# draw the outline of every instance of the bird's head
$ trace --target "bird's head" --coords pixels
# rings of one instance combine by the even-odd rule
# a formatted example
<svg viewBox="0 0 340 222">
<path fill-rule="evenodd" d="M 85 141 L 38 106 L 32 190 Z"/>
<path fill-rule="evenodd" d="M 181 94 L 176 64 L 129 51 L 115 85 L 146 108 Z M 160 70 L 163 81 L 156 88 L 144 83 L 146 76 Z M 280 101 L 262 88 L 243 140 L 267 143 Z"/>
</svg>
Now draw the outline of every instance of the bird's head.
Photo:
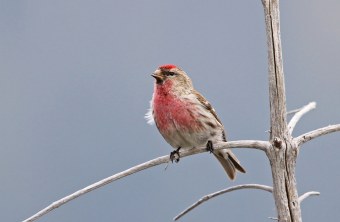
<svg viewBox="0 0 340 222">
<path fill-rule="evenodd" d="M 167 86 L 172 88 L 170 89 L 173 89 L 181 91 L 187 91 L 192 89 L 193 88 L 191 80 L 185 72 L 180 68 L 172 64 L 166 64 L 168 65 L 163 65 L 161 66 L 157 69 L 155 71 L 151 76 L 155 78 L 156 82 L 156 85 L 161 86 Z"/>
</svg>

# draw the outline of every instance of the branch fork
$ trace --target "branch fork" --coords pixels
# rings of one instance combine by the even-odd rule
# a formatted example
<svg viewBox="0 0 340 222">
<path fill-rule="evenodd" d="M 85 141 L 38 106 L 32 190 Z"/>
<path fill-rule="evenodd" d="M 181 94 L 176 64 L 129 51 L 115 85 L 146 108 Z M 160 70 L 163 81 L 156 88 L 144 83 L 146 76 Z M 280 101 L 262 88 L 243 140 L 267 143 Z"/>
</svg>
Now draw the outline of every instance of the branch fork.
<svg viewBox="0 0 340 222">
<path fill-rule="evenodd" d="M 223 194 L 225 194 L 234 191 L 244 189 L 256 189 L 266 191 L 271 193 L 273 192 L 273 188 L 269 186 L 258 184 L 241 184 L 243 185 L 238 185 L 221 190 L 204 196 L 187 208 L 175 217 L 172 219 L 175 221 L 179 220 L 182 217 L 191 211 L 195 208 L 207 201 L 212 199 Z M 320 193 L 315 191 L 310 191 L 302 195 L 298 198 L 299 202 L 300 203 L 307 198 L 311 196 L 316 196 L 320 195 Z M 272 219 L 278 220 L 279 219 L 272 217 L 268 217 Z"/>
<path fill-rule="evenodd" d="M 24 222 L 29 222 L 34 221 L 53 210 L 63 205 L 76 198 L 110 183 L 130 175 L 149 168 L 165 163 L 169 163 L 170 161 L 169 155 L 165 155 L 154 159 L 141 164 L 137 165 L 119 173 L 113 175 L 86 187 L 71 194 L 59 200 L 54 202 L 32 216 L 24 220 Z M 241 140 L 237 141 L 222 142 L 214 145 L 214 149 L 218 150 L 221 149 L 246 148 L 255 149 L 267 152 L 272 146 L 268 141 L 252 140 Z M 190 211 L 202 203 L 222 194 L 233 191 L 243 189 L 259 189 L 271 192 L 273 188 L 264 185 L 254 184 L 245 184 L 232 187 L 207 195 L 177 216 L 175 218 L 176 220 L 183 216 Z M 337 124 L 318 129 L 304 134 L 294 139 L 298 146 L 299 146 L 308 141 L 319 136 L 333 132 L 340 131 L 340 124 Z M 195 149 L 185 150 L 181 150 L 180 153 L 181 158 L 205 152 L 207 152 L 206 147 L 200 147 Z M 319 192 L 312 191 L 314 192 L 309 192 L 299 197 L 299 202 L 303 201 L 306 198 L 313 195 L 319 195 Z M 294 119 L 295 123 L 291 129 L 293 129 L 296 124 L 303 115 L 312 109 L 307 110 L 305 105 L 305 110 L 299 109 L 303 114 L 295 113 L 300 117 Z M 275 137 L 274 141 L 275 147 L 283 145 L 281 139 Z"/>
</svg>

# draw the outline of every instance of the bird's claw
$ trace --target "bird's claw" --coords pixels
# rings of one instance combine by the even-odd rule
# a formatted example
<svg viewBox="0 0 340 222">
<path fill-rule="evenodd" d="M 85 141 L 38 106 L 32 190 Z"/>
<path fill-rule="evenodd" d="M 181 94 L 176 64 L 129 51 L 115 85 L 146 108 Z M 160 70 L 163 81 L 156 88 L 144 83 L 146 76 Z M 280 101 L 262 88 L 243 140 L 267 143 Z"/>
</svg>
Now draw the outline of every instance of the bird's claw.
<svg viewBox="0 0 340 222">
<path fill-rule="evenodd" d="M 210 139 L 207 143 L 206 147 L 207 151 L 210 151 L 208 152 L 213 153 L 214 149 L 213 144 L 211 140 Z"/>
<path fill-rule="evenodd" d="M 173 164 L 173 160 L 174 161 L 177 163 L 178 163 L 180 159 L 180 155 L 179 151 L 181 147 L 178 148 L 170 153 L 170 159 Z"/>
</svg>

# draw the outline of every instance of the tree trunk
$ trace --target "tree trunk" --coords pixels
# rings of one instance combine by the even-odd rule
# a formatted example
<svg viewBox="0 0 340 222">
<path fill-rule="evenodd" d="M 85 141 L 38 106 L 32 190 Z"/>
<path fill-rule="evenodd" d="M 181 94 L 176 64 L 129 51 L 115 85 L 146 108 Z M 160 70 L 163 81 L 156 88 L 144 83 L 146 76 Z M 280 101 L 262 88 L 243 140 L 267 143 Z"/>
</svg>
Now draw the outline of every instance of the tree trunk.
<svg viewBox="0 0 340 222">
<path fill-rule="evenodd" d="M 296 185 L 295 172 L 296 160 L 298 153 L 298 146 L 294 143 L 293 139 L 288 130 L 286 118 L 286 103 L 284 77 L 283 68 L 280 32 L 280 23 L 279 0 L 262 0 L 264 8 L 268 48 L 269 82 L 270 110 L 270 141 L 272 145 L 266 152 L 271 164 L 273 183 L 273 193 L 277 210 L 278 218 L 279 222 L 298 222 L 302 221 L 300 207 Z"/>
</svg>

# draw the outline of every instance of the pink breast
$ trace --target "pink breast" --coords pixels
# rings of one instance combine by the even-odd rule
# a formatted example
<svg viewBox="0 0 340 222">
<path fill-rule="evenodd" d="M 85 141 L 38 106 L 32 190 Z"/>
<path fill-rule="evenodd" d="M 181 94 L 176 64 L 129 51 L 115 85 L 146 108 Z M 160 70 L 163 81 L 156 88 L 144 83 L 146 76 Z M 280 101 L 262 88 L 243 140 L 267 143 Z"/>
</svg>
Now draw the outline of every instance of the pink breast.
<svg viewBox="0 0 340 222">
<path fill-rule="evenodd" d="M 154 96 L 153 106 L 155 121 L 159 129 L 164 132 L 171 130 L 175 130 L 193 131 L 198 130 L 202 128 L 202 124 L 198 120 L 194 113 L 195 111 L 195 106 L 191 103 L 187 101 L 178 98 L 168 91 L 163 90 L 159 88 L 157 92 Z"/>
</svg>

